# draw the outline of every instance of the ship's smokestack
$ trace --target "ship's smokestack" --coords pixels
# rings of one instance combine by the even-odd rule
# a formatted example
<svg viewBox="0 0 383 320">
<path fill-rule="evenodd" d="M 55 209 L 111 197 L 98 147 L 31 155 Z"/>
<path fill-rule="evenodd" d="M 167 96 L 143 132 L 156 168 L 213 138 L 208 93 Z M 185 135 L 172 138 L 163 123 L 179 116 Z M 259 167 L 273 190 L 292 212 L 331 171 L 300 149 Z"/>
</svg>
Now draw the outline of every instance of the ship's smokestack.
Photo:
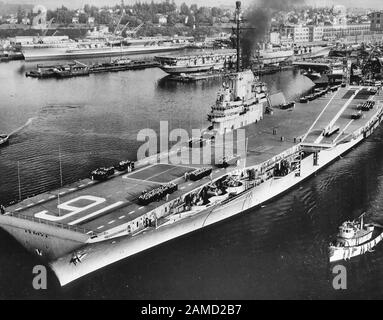
<svg viewBox="0 0 383 320">
<path fill-rule="evenodd" d="M 242 67 L 249 67 L 253 59 L 254 55 L 259 48 L 258 45 L 268 39 L 266 38 L 270 30 L 271 22 L 273 14 L 280 12 L 286 12 L 291 11 L 305 4 L 305 0 L 252 0 L 252 4 L 249 9 L 247 9 L 242 20 L 242 16 L 240 21 L 245 22 L 246 27 L 244 28 L 240 43 L 242 59 Z"/>
<path fill-rule="evenodd" d="M 240 1 L 236 1 L 236 5 L 235 20 L 237 25 L 236 36 L 236 40 L 237 58 L 237 72 L 241 71 L 240 70 L 240 60 L 241 62 L 240 55 L 240 31 L 241 13 L 241 3 Z"/>
</svg>

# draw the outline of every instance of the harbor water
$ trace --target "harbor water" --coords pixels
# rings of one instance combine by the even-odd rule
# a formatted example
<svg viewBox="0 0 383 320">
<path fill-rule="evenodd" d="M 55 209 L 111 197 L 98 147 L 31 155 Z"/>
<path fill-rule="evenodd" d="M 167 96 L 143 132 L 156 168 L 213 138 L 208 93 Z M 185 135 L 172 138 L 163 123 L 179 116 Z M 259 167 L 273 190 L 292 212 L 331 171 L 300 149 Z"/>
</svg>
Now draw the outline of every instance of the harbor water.
<svg viewBox="0 0 383 320">
<path fill-rule="evenodd" d="M 56 298 L 81 299 L 104 298 L 143 299 L 270 299 L 381 298 L 383 290 L 383 248 L 380 244 L 375 251 L 341 264 L 347 268 L 347 290 L 338 291 L 333 288 L 333 265 L 328 263 L 327 247 L 342 222 L 356 217 L 366 210 L 366 220 L 383 223 L 383 129 L 379 128 L 369 139 L 314 177 L 268 204 L 136 255 L 103 269 L 61 288 L 53 273 L 48 273 L 48 290 L 34 290 L 32 268 L 42 262 L 28 252 L 4 231 L 0 229 L 0 298 Z M 60 187 L 59 149 L 61 154 L 63 183 L 70 183 L 88 176 L 90 171 L 98 166 L 111 165 L 122 159 L 135 159 L 137 149 L 142 143 L 137 140 L 137 133 L 144 128 L 159 129 L 159 121 L 169 121 L 169 130 L 176 128 L 190 129 L 207 127 L 206 115 L 215 99 L 222 80 L 216 79 L 194 83 L 170 82 L 160 68 L 93 75 L 84 78 L 36 80 L 25 77 L 25 73 L 36 65 L 15 61 L 0 65 L 0 133 L 11 133 L 10 145 L 0 149 L 0 203 L 6 203 Z M 313 83 L 296 71 L 291 70 L 262 77 L 272 92 L 282 91 L 289 100 L 310 89 Z"/>
</svg>

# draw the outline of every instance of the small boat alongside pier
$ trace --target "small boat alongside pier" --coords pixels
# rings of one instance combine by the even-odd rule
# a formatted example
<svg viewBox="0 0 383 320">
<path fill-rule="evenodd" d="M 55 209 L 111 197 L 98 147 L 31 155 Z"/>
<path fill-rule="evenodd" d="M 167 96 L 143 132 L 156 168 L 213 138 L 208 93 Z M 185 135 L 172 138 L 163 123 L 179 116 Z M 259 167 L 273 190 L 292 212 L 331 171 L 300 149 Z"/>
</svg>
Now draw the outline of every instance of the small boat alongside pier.
<svg viewBox="0 0 383 320">
<path fill-rule="evenodd" d="M 65 64 L 57 65 L 37 65 L 37 70 L 33 70 L 26 73 L 26 77 L 36 78 L 40 79 L 55 78 L 59 79 L 64 78 L 69 78 L 83 76 L 87 76 L 90 74 L 90 70 L 88 66 L 74 62 L 74 63 Z"/>
<path fill-rule="evenodd" d="M 7 62 L 17 60 L 24 60 L 24 56 L 22 52 L 11 50 L 10 51 L 0 50 L 0 62 Z"/>
</svg>

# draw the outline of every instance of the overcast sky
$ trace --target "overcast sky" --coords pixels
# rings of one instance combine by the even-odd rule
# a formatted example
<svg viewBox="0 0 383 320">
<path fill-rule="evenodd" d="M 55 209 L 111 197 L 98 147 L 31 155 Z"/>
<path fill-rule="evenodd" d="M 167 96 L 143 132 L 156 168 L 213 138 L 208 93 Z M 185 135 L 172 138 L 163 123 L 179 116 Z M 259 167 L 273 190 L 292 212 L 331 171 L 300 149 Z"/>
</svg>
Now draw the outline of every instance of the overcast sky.
<svg viewBox="0 0 383 320">
<path fill-rule="evenodd" d="M 73 8 L 78 8 L 83 7 L 85 3 L 92 4 L 99 6 L 106 5 L 113 5 L 121 2 L 121 0 L 2 0 L 0 1 L 11 3 L 17 3 L 40 4 L 44 5 L 49 8 L 55 8 L 63 4 L 68 7 Z M 336 4 L 342 4 L 348 7 L 359 7 L 370 8 L 383 9 L 383 0 L 312 0 L 305 0 L 310 4 L 314 4 L 321 5 L 325 4 L 329 5 Z M 195 3 L 199 5 L 218 6 L 223 4 L 232 5 L 234 6 L 236 0 L 174 0 L 178 4 L 185 2 L 189 4 Z M 242 2 L 245 6 L 257 1 L 255 0 L 244 0 Z M 138 0 L 124 0 L 125 4 L 134 3 L 138 1 Z M 146 0 L 139 0 L 144 2 Z M 160 0 L 154 0 L 157 1 L 162 1 Z"/>
</svg>

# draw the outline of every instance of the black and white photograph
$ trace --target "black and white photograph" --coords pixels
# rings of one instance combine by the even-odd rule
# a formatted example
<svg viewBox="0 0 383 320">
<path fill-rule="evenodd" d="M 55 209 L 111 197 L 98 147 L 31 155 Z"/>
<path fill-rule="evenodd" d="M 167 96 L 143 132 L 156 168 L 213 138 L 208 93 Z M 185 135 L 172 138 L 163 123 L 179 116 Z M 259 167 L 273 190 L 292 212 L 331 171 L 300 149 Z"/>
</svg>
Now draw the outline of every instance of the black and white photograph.
<svg viewBox="0 0 383 320">
<path fill-rule="evenodd" d="M 382 0 L 65 0 L 0 0 L 0 300 L 132 300 L 140 303 L 130 307 L 137 318 L 191 318 L 203 316 L 245 316 L 247 300 L 378 300 L 383 298 L 383 131 L 383 4 Z"/>
</svg>

